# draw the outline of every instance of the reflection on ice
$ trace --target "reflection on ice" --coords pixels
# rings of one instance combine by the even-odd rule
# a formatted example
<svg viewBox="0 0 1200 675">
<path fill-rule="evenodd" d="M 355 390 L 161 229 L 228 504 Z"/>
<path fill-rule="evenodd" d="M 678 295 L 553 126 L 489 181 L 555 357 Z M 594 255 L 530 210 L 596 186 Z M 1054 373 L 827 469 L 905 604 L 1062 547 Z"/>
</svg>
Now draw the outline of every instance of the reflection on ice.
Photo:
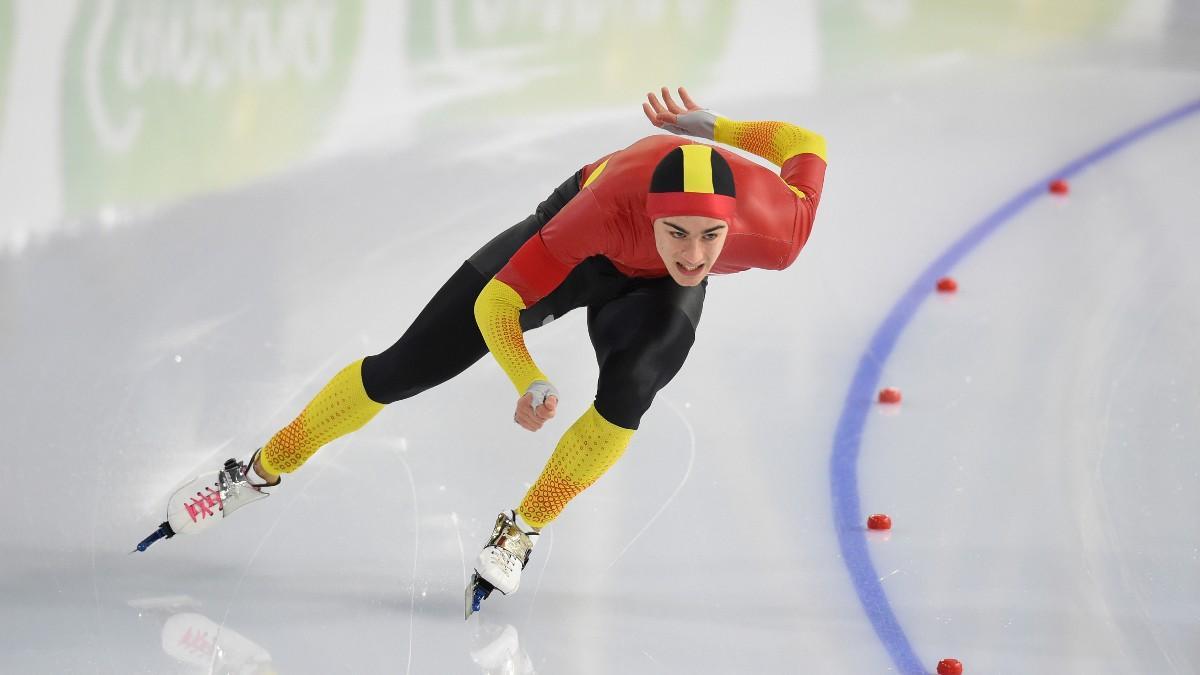
<svg viewBox="0 0 1200 675">
<path fill-rule="evenodd" d="M 204 615 L 192 612 L 176 614 L 167 619 L 162 628 L 162 649 L 170 656 L 178 661 L 203 668 L 216 675 L 267 675 L 275 673 L 270 654 L 260 645 L 227 626 L 220 626 Z"/>
<path fill-rule="evenodd" d="M 477 626 L 470 655 L 473 662 L 479 666 L 483 675 L 533 675 L 535 671 L 531 659 L 521 646 L 517 629 L 511 624 L 498 624 L 490 622 L 481 615 L 481 619 Z"/>
<path fill-rule="evenodd" d="M 211 675 L 274 675 L 276 671 L 271 656 L 264 647 L 229 627 L 220 625 L 197 611 L 179 611 L 184 610 L 198 610 L 203 605 L 200 601 L 187 595 L 169 595 L 140 598 L 128 601 L 128 605 L 138 610 L 140 616 L 165 617 L 160 633 L 162 650 L 174 660 L 198 668 Z"/>
</svg>

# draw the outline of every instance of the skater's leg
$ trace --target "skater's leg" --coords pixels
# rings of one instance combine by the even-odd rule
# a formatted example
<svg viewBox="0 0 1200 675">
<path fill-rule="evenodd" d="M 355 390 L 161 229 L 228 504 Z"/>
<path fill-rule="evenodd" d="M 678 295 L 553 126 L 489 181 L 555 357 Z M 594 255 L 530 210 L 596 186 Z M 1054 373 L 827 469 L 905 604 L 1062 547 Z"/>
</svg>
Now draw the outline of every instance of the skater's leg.
<svg viewBox="0 0 1200 675">
<path fill-rule="evenodd" d="M 707 282 L 691 287 L 680 286 L 665 277 L 600 307 L 589 308 L 588 328 L 600 368 L 595 405 L 600 413 L 615 424 L 630 429 L 637 429 L 642 416 L 650 407 L 656 394 L 671 381 L 681 368 L 693 345 L 705 298 Z"/>
<path fill-rule="evenodd" d="M 564 434 L 543 471 L 521 503 L 519 514 L 525 522 L 536 528 L 543 527 L 559 515 L 568 502 L 592 484 L 620 458 L 657 392 L 671 380 L 681 367 L 693 343 L 704 295 L 704 286 L 683 288 L 668 279 L 589 310 L 589 328 L 600 365 L 600 375 L 595 403 Z"/>
<path fill-rule="evenodd" d="M 296 470 L 318 449 L 330 441 L 361 428 L 383 408 L 383 404 L 372 400 L 363 387 L 362 371 L 363 361 L 359 360 L 345 367 L 323 388 L 291 423 L 276 433 L 261 450 L 253 468 L 266 480 L 273 483 L 280 473 L 289 473 Z"/>
<path fill-rule="evenodd" d="M 264 479 L 273 480 L 273 474 L 294 472 L 324 444 L 362 427 L 386 404 L 408 398 L 453 378 L 488 352 L 473 317 L 473 303 L 487 280 L 468 263 L 464 263 L 425 307 L 402 337 L 384 352 L 366 358 L 348 366 L 329 383 L 292 423 L 277 433 L 264 448 L 260 456 Z"/>
<path fill-rule="evenodd" d="M 539 477 L 522 500 L 518 513 L 524 522 L 536 529 L 540 529 L 556 518 L 571 500 L 592 484 L 620 458 L 632 437 L 634 430 L 616 426 L 602 416 L 593 405 L 563 435 Z"/>
<path fill-rule="evenodd" d="M 501 233 L 474 255 L 438 291 L 399 340 L 382 353 L 352 363 L 335 376 L 288 426 L 276 433 L 259 454 L 254 468 L 269 483 L 280 474 L 295 471 L 322 446 L 365 425 L 387 404 L 410 397 L 453 378 L 488 352 L 474 319 L 474 302 L 485 284 L 520 246 L 554 215 L 578 190 L 578 175 L 566 180 L 524 221 Z"/>
<path fill-rule="evenodd" d="M 443 382 L 462 372 L 486 353 L 486 347 L 473 320 L 473 302 L 486 280 L 469 264 L 465 262 L 426 306 L 402 337 L 385 352 L 352 363 L 332 379 L 288 426 L 276 433 L 262 450 L 256 470 L 268 481 L 277 475 L 295 471 L 324 445 L 363 426 L 388 403 L 407 398 Z"/>
<path fill-rule="evenodd" d="M 366 359 L 363 366 L 363 383 L 370 397 L 382 403 L 390 403 L 408 398 L 451 379 L 481 358 L 487 351 L 474 316 L 474 304 L 484 286 L 508 261 L 517 250 L 562 208 L 578 191 L 578 175 L 568 179 L 538 206 L 534 214 L 497 236 L 473 255 L 437 293 L 401 338 L 386 351 Z"/>
<path fill-rule="evenodd" d="M 474 320 L 473 305 L 487 279 L 469 263 L 464 263 L 433 297 L 398 341 L 381 353 L 363 359 L 362 384 L 370 398 L 383 404 L 404 400 L 453 378 L 481 358 L 488 351 Z"/>
</svg>

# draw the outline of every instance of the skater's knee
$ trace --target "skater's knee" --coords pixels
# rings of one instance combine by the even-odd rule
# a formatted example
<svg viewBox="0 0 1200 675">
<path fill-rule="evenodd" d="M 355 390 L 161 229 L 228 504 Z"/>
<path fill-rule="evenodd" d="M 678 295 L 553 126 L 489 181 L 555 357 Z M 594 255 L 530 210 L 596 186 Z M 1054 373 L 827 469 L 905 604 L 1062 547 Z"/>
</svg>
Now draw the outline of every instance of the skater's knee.
<svg viewBox="0 0 1200 675">
<path fill-rule="evenodd" d="M 615 425 L 629 429 L 638 429 L 641 418 L 650 407 L 658 391 L 671 379 L 658 371 L 650 364 L 645 367 L 615 368 L 606 373 L 602 371 L 594 404 L 598 412 Z"/>
<path fill-rule="evenodd" d="M 434 385 L 414 380 L 415 369 L 404 365 L 396 355 L 385 353 L 369 357 L 363 360 L 362 377 L 364 390 L 370 399 L 381 404 L 388 404 L 413 397 Z"/>
<path fill-rule="evenodd" d="M 400 400 L 396 396 L 395 380 L 392 376 L 395 366 L 385 353 L 364 358 L 361 371 L 364 390 L 369 398 L 377 403 L 386 404 Z"/>
<path fill-rule="evenodd" d="M 654 398 L 656 391 L 636 393 L 630 392 L 623 395 L 618 392 L 613 395 L 598 392 L 594 405 L 598 412 L 618 426 L 629 429 L 638 429 L 643 415 L 649 410 Z"/>
</svg>

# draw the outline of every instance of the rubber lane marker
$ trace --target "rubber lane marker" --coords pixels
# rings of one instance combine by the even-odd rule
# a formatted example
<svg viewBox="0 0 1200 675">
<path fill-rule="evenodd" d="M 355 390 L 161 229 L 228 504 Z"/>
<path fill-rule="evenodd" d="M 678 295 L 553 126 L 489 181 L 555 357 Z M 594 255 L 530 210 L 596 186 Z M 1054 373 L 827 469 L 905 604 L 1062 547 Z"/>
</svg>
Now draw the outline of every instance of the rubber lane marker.
<svg viewBox="0 0 1200 675">
<path fill-rule="evenodd" d="M 890 310 L 861 356 L 844 403 L 834 436 L 830 464 L 831 494 L 835 527 L 843 560 L 849 572 L 861 604 L 898 671 L 904 675 L 924 675 L 930 671 L 916 655 L 886 596 L 868 549 L 859 492 L 857 469 L 862 435 L 884 367 L 898 339 L 926 298 L 930 296 L 938 278 L 948 275 L 953 267 L 1029 204 L 1046 194 L 1049 181 L 1060 178 L 1069 179 L 1089 166 L 1104 160 L 1128 146 L 1200 111 L 1200 100 L 1196 100 L 1120 135 L 1038 180 L 981 220 L 950 246 L 923 271 Z"/>
</svg>

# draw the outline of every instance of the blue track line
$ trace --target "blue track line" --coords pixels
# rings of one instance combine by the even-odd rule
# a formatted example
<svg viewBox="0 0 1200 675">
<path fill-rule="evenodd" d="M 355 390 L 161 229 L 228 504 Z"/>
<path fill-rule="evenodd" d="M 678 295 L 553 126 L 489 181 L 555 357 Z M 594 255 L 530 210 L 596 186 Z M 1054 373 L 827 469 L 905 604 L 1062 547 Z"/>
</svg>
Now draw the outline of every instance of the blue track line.
<svg viewBox="0 0 1200 675">
<path fill-rule="evenodd" d="M 1038 180 L 981 220 L 950 246 L 921 273 L 891 309 L 861 356 L 843 406 L 833 441 L 830 469 L 831 493 L 835 527 L 843 560 L 848 569 L 861 604 L 898 671 L 904 675 L 924 675 L 930 671 L 918 657 L 890 605 L 867 547 L 857 476 L 862 434 L 881 378 L 881 373 L 899 338 L 935 285 L 937 279 L 949 273 L 953 267 L 1020 211 L 1046 193 L 1046 185 L 1055 178 L 1070 178 L 1089 166 L 1105 159 L 1141 139 L 1200 111 L 1200 100 L 1196 100 L 1128 131 Z"/>
</svg>

